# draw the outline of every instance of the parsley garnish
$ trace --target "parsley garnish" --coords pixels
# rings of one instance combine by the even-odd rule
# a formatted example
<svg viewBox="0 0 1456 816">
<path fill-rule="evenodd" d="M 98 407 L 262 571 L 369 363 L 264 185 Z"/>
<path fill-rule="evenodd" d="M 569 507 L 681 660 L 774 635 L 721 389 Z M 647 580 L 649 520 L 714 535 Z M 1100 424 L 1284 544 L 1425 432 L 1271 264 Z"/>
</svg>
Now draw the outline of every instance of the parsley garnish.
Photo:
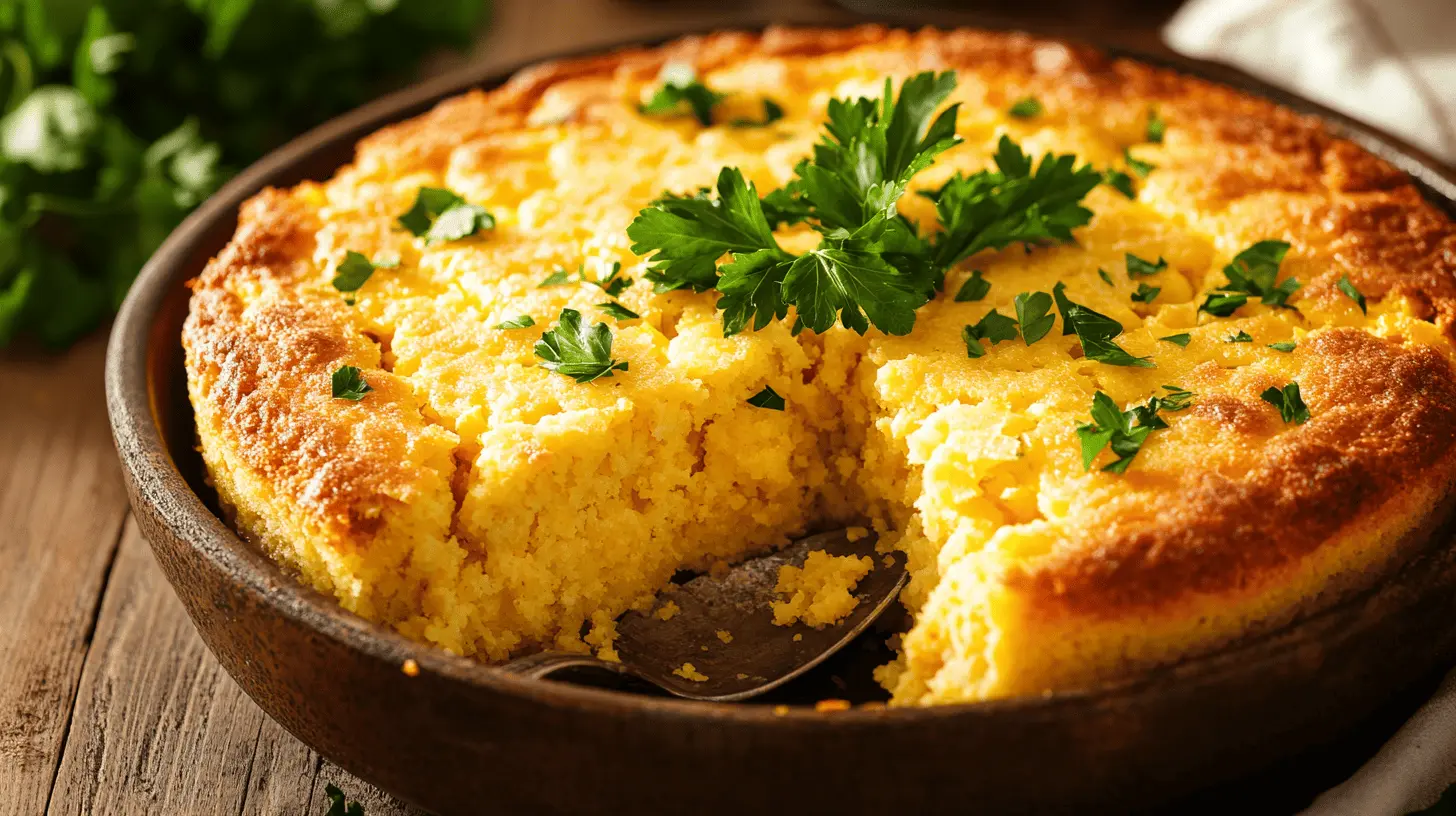
<svg viewBox="0 0 1456 816">
<path fill-rule="evenodd" d="M 1008 110 L 1008 114 L 1013 117 L 1021 119 L 1026 119 L 1035 117 L 1039 115 L 1044 111 L 1044 107 L 1037 98 L 1029 96 L 1016 101 Z"/>
<path fill-rule="evenodd" d="M 784 398 L 775 392 L 771 387 L 766 385 L 762 390 L 747 400 L 748 404 L 755 407 L 778 411 L 784 411 L 786 404 Z"/>
<path fill-rule="evenodd" d="M 962 285 L 954 296 L 954 302 L 972 302 L 982 300 L 988 293 L 991 287 L 991 283 L 983 278 L 981 270 L 972 270 L 971 276 Z"/>
<path fill-rule="evenodd" d="M 534 319 L 529 315 L 520 315 L 495 325 L 493 328 L 505 330 L 521 329 L 533 327 L 535 323 Z"/>
<path fill-rule="evenodd" d="M 1270 343 L 1267 347 L 1280 352 L 1289 353 L 1295 350 L 1297 346 L 1296 342 L 1292 341 L 1282 341 L 1280 342 Z"/>
<path fill-rule="evenodd" d="M 409 210 L 397 218 L 398 224 L 417 237 L 423 237 L 427 246 L 466 238 L 483 229 L 492 229 L 495 225 L 495 218 L 482 207 L 469 203 L 462 197 L 450 190 L 441 188 L 419 187 L 415 201 Z"/>
<path fill-rule="evenodd" d="M 1131 296 L 1131 301 L 1151 304 L 1161 291 L 1161 287 L 1152 287 L 1143 282 L 1139 282 L 1137 290 Z"/>
<path fill-rule="evenodd" d="M 331 805 L 324 816 L 366 816 L 362 804 L 356 801 L 347 805 L 345 795 L 341 790 L 332 784 L 327 784 L 325 791 Z"/>
<path fill-rule="evenodd" d="M 1120 170 L 1110 169 L 1103 172 L 1102 182 L 1118 191 L 1130 200 L 1136 200 L 1136 192 L 1131 177 Z"/>
<path fill-rule="evenodd" d="M 374 389 L 364 380 L 360 369 L 354 366 L 346 365 L 336 370 L 331 376 L 332 398 L 353 401 L 362 400 L 365 395 Z"/>
<path fill-rule="evenodd" d="M 1130 170 L 1140 178 L 1145 178 L 1156 168 L 1155 164 L 1137 159 L 1131 155 L 1130 149 L 1125 147 L 1123 153 L 1124 160 Z"/>
<path fill-rule="evenodd" d="M 1076 333 L 1086 358 L 1112 365 L 1151 368 L 1156 366 L 1147 358 L 1133 356 L 1112 341 L 1122 333 L 1123 327 L 1115 320 L 1067 299 L 1064 293 L 1065 285 L 1058 281 L 1053 290 L 1053 297 L 1063 318 L 1063 335 Z"/>
<path fill-rule="evenodd" d="M 733 119 L 730 125 L 736 128 L 764 127 L 783 118 L 784 112 L 781 105 L 766 97 L 761 100 L 764 112 L 762 120 L 755 120 L 741 117 Z"/>
<path fill-rule="evenodd" d="M 1254 338 L 1245 331 L 1241 330 L 1224 340 L 1225 343 L 1251 343 Z"/>
<path fill-rule="evenodd" d="M 1161 341 L 1171 343 L 1180 347 L 1187 347 L 1191 341 L 1191 335 L 1187 333 L 1181 333 L 1158 338 Z"/>
<path fill-rule="evenodd" d="M 627 276 L 621 276 L 621 263 L 614 262 L 610 272 L 604 281 L 592 282 L 604 291 L 610 297 L 617 298 L 624 291 L 632 285 L 633 279 Z"/>
<path fill-rule="evenodd" d="M 684 102 L 703 127 L 712 126 L 712 108 L 726 98 L 725 94 L 716 93 L 697 80 L 694 69 L 685 63 L 667 63 L 658 75 L 662 83 L 647 103 L 639 106 L 639 112 L 648 115 L 674 115 L 680 112 Z"/>
<path fill-rule="evenodd" d="M 1109 274 L 1105 269 L 1099 268 L 1097 269 L 1098 275 L 1104 283 L 1110 286 L 1115 286 L 1114 282 Z"/>
<path fill-rule="evenodd" d="M 1224 269 L 1227 282 L 1219 291 L 1209 294 L 1200 310 L 1216 316 L 1228 316 L 1247 303 L 1249 297 L 1258 297 L 1264 305 L 1290 308 L 1286 301 L 1302 285 L 1292 277 L 1276 284 L 1279 268 L 1290 245 L 1284 241 L 1266 240 L 1254 244 L 1239 253 Z"/>
<path fill-rule="evenodd" d="M 587 327 L 582 325 L 580 312 L 564 307 L 560 313 L 557 327 L 544 333 L 534 346 L 535 355 L 545 361 L 540 366 L 572 378 L 578 383 L 588 383 L 603 377 L 610 377 L 615 370 L 628 371 L 628 362 L 615 360 L 611 357 L 613 340 L 612 333 L 606 324 L 598 323 Z"/>
<path fill-rule="evenodd" d="M 1051 329 L 1055 321 L 1055 315 L 1048 314 L 1053 304 L 1052 296 L 1044 292 L 1034 292 L 1032 293 L 1020 293 L 1014 299 L 1014 306 L 1023 339 L 1027 345 L 1031 345 L 1044 337 Z"/>
<path fill-rule="evenodd" d="M 1146 404 L 1122 412 L 1110 397 L 1099 391 L 1094 396 L 1091 411 L 1092 423 L 1080 426 L 1077 430 L 1085 470 L 1091 470 L 1093 462 L 1104 448 L 1109 448 L 1117 459 L 1101 468 L 1103 472 L 1124 473 L 1152 431 L 1167 428 L 1167 424 L 1159 415 L 1160 411 L 1173 412 L 1186 409 L 1191 403 L 1192 393 L 1180 388 L 1164 385 L 1167 395 L 1151 397 Z"/>
<path fill-rule="evenodd" d="M 1016 320 L 1001 314 L 993 308 L 977 324 L 964 326 L 962 332 L 962 338 L 966 345 L 968 357 L 977 358 L 984 356 L 986 348 L 981 344 L 980 339 L 989 340 L 992 345 L 998 342 L 1013 340 L 1018 336 Z"/>
<path fill-rule="evenodd" d="M 335 289 L 346 294 L 345 302 L 353 306 L 355 302 L 354 295 L 370 278 L 376 269 L 398 267 L 398 259 L 392 259 L 371 261 L 364 255 L 355 251 L 348 250 L 344 260 L 339 265 L 331 282 Z"/>
<path fill-rule="evenodd" d="M 569 272 L 563 267 L 558 266 L 555 270 L 538 284 L 536 288 L 546 288 L 564 285 L 580 281 L 582 279 L 584 266 L 580 266 L 575 273 Z"/>
<path fill-rule="evenodd" d="M 1168 269 L 1168 263 L 1161 255 L 1156 262 L 1150 262 L 1130 253 L 1125 253 L 1125 259 L 1127 275 L 1129 279 L 1141 276 L 1151 276 Z"/>
<path fill-rule="evenodd" d="M 1353 284 L 1349 279 L 1347 275 L 1343 275 L 1336 285 L 1338 289 L 1357 304 L 1363 314 L 1368 314 L 1367 309 L 1367 302 L 1365 297 Z"/>
<path fill-rule="evenodd" d="M 1291 382 L 1282 389 L 1271 387 L 1265 390 L 1261 395 L 1261 399 L 1278 408 L 1284 422 L 1294 424 L 1302 424 L 1308 421 L 1310 417 L 1309 411 L 1301 396 L 1298 382 Z"/>
<path fill-rule="evenodd" d="M 597 308 L 609 315 L 620 321 L 638 319 L 640 315 L 617 302 L 614 301 L 597 304 Z"/>
<path fill-rule="evenodd" d="M 1157 109 L 1149 109 L 1147 122 L 1145 130 L 1145 140 L 1151 143 L 1163 143 L 1166 130 L 1166 123 L 1161 119 Z"/>
</svg>

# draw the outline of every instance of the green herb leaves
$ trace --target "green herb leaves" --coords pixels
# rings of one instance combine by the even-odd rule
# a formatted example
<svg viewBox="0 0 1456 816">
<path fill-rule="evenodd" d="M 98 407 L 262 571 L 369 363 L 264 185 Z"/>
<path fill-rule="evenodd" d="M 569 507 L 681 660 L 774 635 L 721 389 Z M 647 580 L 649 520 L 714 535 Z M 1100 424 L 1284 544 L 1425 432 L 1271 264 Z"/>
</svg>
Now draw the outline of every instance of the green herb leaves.
<svg viewBox="0 0 1456 816">
<path fill-rule="evenodd" d="M 1145 128 L 1145 140 L 1150 143 L 1161 144 L 1164 140 L 1166 132 L 1166 123 L 1161 118 L 1156 109 L 1150 109 L 1148 113 L 1148 117 Z"/>
<path fill-rule="evenodd" d="M 1268 344 L 1267 347 L 1276 351 L 1283 353 L 1291 353 L 1296 349 L 1297 343 L 1293 341 L 1283 341 Z"/>
<path fill-rule="evenodd" d="M 344 259 L 339 265 L 331 282 L 335 289 L 345 294 L 345 302 L 350 305 L 355 305 L 355 294 L 370 278 L 376 269 L 398 267 L 398 259 L 377 259 L 372 261 L 359 252 L 348 250 Z"/>
<path fill-rule="evenodd" d="M 1227 282 L 1220 290 L 1208 295 L 1200 310 L 1216 316 L 1228 316 L 1247 303 L 1250 298 L 1259 298 L 1264 305 L 1289 308 L 1287 301 L 1302 285 L 1292 277 L 1277 283 L 1279 268 L 1290 246 L 1286 241 L 1266 240 L 1254 244 L 1239 253 L 1224 269 Z"/>
<path fill-rule="evenodd" d="M 1164 385 L 1165 395 L 1152 397 L 1143 405 L 1122 412 L 1108 394 L 1099 391 L 1094 396 L 1091 411 L 1092 422 L 1077 428 L 1084 467 L 1088 471 L 1102 450 L 1109 449 L 1116 458 L 1100 469 L 1105 472 L 1124 473 L 1152 431 L 1167 428 L 1167 423 L 1159 416 L 1160 412 L 1174 412 L 1184 410 L 1191 405 L 1192 393 L 1176 386 Z"/>
<path fill-rule="evenodd" d="M 1125 261 L 1128 278 L 1133 279 L 1140 276 L 1150 276 L 1160 273 L 1168 268 L 1168 263 L 1161 255 L 1156 262 L 1150 262 L 1130 253 L 1125 253 Z"/>
<path fill-rule="evenodd" d="M 346 796 L 339 788 L 332 784 L 328 784 L 325 789 L 330 805 L 324 816 L 366 816 L 362 805 L 357 801 L 346 804 Z"/>
<path fill-rule="evenodd" d="M 966 345 L 968 357 L 977 358 L 984 356 L 986 348 L 979 343 L 983 338 L 993 345 L 998 342 L 1013 340 L 1018 336 L 1017 321 L 992 309 L 977 324 L 965 326 L 962 331 L 962 338 Z"/>
<path fill-rule="evenodd" d="M 1147 357 L 1134 357 L 1112 341 L 1122 333 L 1123 326 L 1115 320 L 1069 300 L 1065 295 L 1065 285 L 1059 282 L 1053 288 L 1053 297 L 1063 318 L 1063 334 L 1076 333 L 1086 358 L 1111 365 L 1152 368 L 1156 366 Z"/>
<path fill-rule="evenodd" d="M 991 283 L 983 277 L 981 270 L 973 270 L 971 275 L 958 290 L 954 297 L 954 302 L 973 302 L 982 300 L 990 291 Z"/>
<path fill-rule="evenodd" d="M 692 66 L 684 63 L 670 63 L 665 65 L 659 75 L 661 84 L 648 101 L 638 107 L 641 114 L 652 116 L 679 115 L 689 111 L 703 127 L 713 126 L 713 108 L 727 98 L 728 94 L 717 93 L 698 81 Z M 771 99 L 762 98 L 763 114 L 761 119 L 735 118 L 729 124 L 734 127 L 762 127 L 781 119 L 784 114 L 782 107 Z"/>
<path fill-rule="evenodd" d="M 1129 148 L 1124 148 L 1123 155 L 1124 161 L 1130 170 L 1140 178 L 1146 178 L 1157 166 L 1149 162 L 1139 160 L 1132 156 Z"/>
<path fill-rule="evenodd" d="M 1014 306 L 1024 342 L 1030 345 L 1042 339 L 1054 325 L 1055 317 L 1049 313 L 1053 303 L 1052 296 L 1044 292 L 1034 292 L 1032 293 L 1020 293 L 1014 299 Z"/>
<path fill-rule="evenodd" d="M 578 383 L 588 383 L 603 377 L 609 377 L 617 370 L 628 371 L 628 362 L 612 359 L 613 336 L 607 325 L 600 323 L 584 327 L 579 312 L 564 307 L 560 313 L 557 327 L 545 332 L 534 348 L 535 355 L 543 360 L 540 366 L 572 378 Z"/>
<path fill-rule="evenodd" d="M 720 278 L 715 262 L 726 253 L 745 254 L 770 250 L 779 262 L 787 262 L 792 257 L 779 248 L 766 219 L 755 188 L 736 168 L 723 168 L 717 177 L 716 196 L 667 196 L 657 201 L 655 206 L 642 210 L 626 230 L 633 243 L 631 250 L 638 255 L 652 255 L 651 267 L 646 276 L 659 292 L 682 288 L 704 291 L 716 287 Z"/>
<path fill-rule="evenodd" d="M 778 411 L 785 411 L 786 403 L 783 397 L 778 394 L 769 386 L 765 386 L 762 390 L 747 400 L 748 404 L 759 408 Z"/>
<path fill-rule="evenodd" d="M 1273 405 L 1279 410 L 1281 417 L 1285 423 L 1296 424 L 1302 424 L 1310 420 L 1310 413 L 1300 394 L 1300 389 L 1297 382 L 1291 382 L 1282 389 L 1271 387 L 1262 392 L 1261 399 Z"/>
<path fill-rule="evenodd" d="M 1228 337 L 1223 341 L 1226 343 L 1252 343 L 1253 339 L 1251 335 L 1245 331 L 1239 330 L 1237 333 Z"/>
<path fill-rule="evenodd" d="M 1354 285 L 1349 279 L 1348 275 L 1342 275 L 1337 284 L 1337 288 L 1344 294 L 1357 304 L 1363 314 L 1368 314 L 1366 298 Z"/>
<path fill-rule="evenodd" d="M 1023 119 L 1033 118 L 1041 114 L 1045 110 L 1041 102 L 1034 97 L 1029 96 L 1016 101 L 1008 110 L 1008 114 L 1014 118 Z"/>
<path fill-rule="evenodd" d="M 356 366 L 345 365 L 336 370 L 331 376 L 332 398 L 358 402 L 374 389 L 363 379 L 361 370 Z"/>
<path fill-rule="evenodd" d="M 1145 283 L 1140 282 L 1135 292 L 1130 296 L 1132 301 L 1151 304 L 1161 291 L 1161 287 L 1152 287 Z"/>
<path fill-rule="evenodd" d="M 597 308 L 619 321 L 640 319 L 640 315 L 620 304 L 614 301 L 597 304 Z"/>
<path fill-rule="evenodd" d="M 1179 333 L 1159 338 L 1158 339 L 1163 342 L 1168 342 L 1181 347 L 1186 348 L 1191 341 L 1191 335 L 1188 333 Z"/>
<path fill-rule="evenodd" d="M 423 237 L 426 246 L 463 239 L 485 229 L 492 229 L 495 225 L 495 218 L 483 208 L 469 203 L 462 197 L 450 190 L 441 188 L 421 187 L 411 208 L 397 218 L 398 224 L 417 237 Z"/>
<path fill-rule="evenodd" d="M 497 324 L 492 328 L 504 330 L 511 330 L 529 328 L 535 325 L 534 318 L 529 315 L 520 315 Z"/>
</svg>

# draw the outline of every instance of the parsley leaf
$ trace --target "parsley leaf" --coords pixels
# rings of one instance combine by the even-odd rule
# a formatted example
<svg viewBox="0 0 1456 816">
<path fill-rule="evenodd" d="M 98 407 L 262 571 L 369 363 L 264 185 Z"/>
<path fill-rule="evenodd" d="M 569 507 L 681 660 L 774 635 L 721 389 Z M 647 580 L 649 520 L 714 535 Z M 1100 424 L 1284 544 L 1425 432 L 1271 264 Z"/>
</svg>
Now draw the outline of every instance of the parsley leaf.
<svg viewBox="0 0 1456 816">
<path fill-rule="evenodd" d="M 345 365 L 336 370 L 331 376 L 332 398 L 353 401 L 362 400 L 365 395 L 374 389 L 364 380 L 360 368 L 353 366 Z"/>
<path fill-rule="evenodd" d="M 358 801 L 346 805 L 346 798 L 344 793 L 337 787 L 329 783 L 326 787 L 326 794 L 331 805 L 324 816 L 366 816 L 363 807 Z"/>
<path fill-rule="evenodd" d="M 662 84 L 645 104 L 639 106 L 639 112 L 646 115 L 675 115 L 681 112 L 684 103 L 701 125 L 707 127 L 712 125 L 712 108 L 726 98 L 725 94 L 716 93 L 697 80 L 692 66 L 684 63 L 669 63 L 664 66 L 659 75 Z"/>
<path fill-rule="evenodd" d="M 1008 114 L 1013 117 L 1021 119 L 1027 119 L 1035 117 L 1039 115 L 1044 111 L 1044 107 L 1040 101 L 1034 97 L 1029 96 L 1016 101 L 1008 110 Z"/>
<path fill-rule="evenodd" d="M 628 288 L 632 285 L 633 281 L 631 277 L 620 275 L 622 265 L 618 262 L 614 262 L 608 276 L 603 281 L 593 281 L 593 284 L 599 287 L 610 297 L 617 298 Z"/>
<path fill-rule="evenodd" d="M 1130 200 L 1136 200 L 1136 192 L 1131 176 L 1119 170 L 1110 169 L 1105 171 L 1102 176 L 1102 182 L 1116 190 Z"/>
<path fill-rule="evenodd" d="M 1166 123 L 1161 118 L 1157 110 L 1153 108 L 1148 111 L 1148 117 L 1145 130 L 1145 140 L 1151 143 L 1163 143 L 1166 131 Z"/>
<path fill-rule="evenodd" d="M 979 340 L 986 339 L 993 345 L 998 342 L 1013 340 L 1018 336 L 1017 321 L 992 309 L 977 324 L 964 326 L 962 332 L 962 338 L 966 345 L 968 357 L 977 358 L 984 356 L 985 348 Z"/>
<path fill-rule="evenodd" d="M 1368 314 L 1367 309 L 1367 302 L 1365 297 L 1354 285 L 1349 279 L 1347 275 L 1343 275 L 1336 285 L 1338 289 L 1357 304 L 1363 314 Z"/>
<path fill-rule="evenodd" d="M 789 266 L 782 283 L 782 297 L 798 308 L 795 332 L 805 327 L 820 334 L 832 327 L 837 319 L 847 328 L 863 334 L 871 323 L 888 334 L 905 335 L 914 327 L 915 311 L 929 299 L 924 288 L 892 266 L 878 253 L 851 240 L 836 243 L 826 239 L 826 245 L 798 257 Z"/>
<path fill-rule="evenodd" d="M 1161 287 L 1152 287 L 1143 282 L 1139 282 L 1137 290 L 1131 296 L 1131 301 L 1151 304 L 1161 291 Z"/>
<path fill-rule="evenodd" d="M 1228 282 L 1217 291 L 1208 295 L 1200 310 L 1216 316 L 1228 316 L 1246 303 L 1250 297 L 1257 297 L 1265 305 L 1288 308 L 1287 300 L 1302 285 L 1292 277 L 1276 284 L 1279 268 L 1290 246 L 1286 241 L 1266 240 L 1255 243 L 1242 251 L 1223 269 Z"/>
<path fill-rule="evenodd" d="M 1044 338 L 1054 325 L 1055 316 L 1049 313 L 1053 303 L 1052 296 L 1044 292 L 1020 293 L 1014 299 L 1014 304 L 1023 339 L 1028 346 Z"/>
<path fill-rule="evenodd" d="M 1310 413 L 1300 394 L 1300 389 L 1297 382 L 1291 382 L 1282 389 L 1271 387 L 1265 390 L 1261 395 L 1262 400 L 1275 406 L 1279 410 L 1284 423 L 1302 424 L 1310 420 Z"/>
<path fill-rule="evenodd" d="M 748 404 L 760 408 L 778 411 L 784 411 L 786 404 L 784 398 L 775 392 L 771 387 L 766 385 L 762 390 L 747 400 Z"/>
<path fill-rule="evenodd" d="M 989 292 L 992 284 L 983 277 L 981 270 L 977 269 L 972 271 L 971 275 L 962 285 L 954 296 L 954 302 L 973 302 L 982 300 Z"/>
<path fill-rule="evenodd" d="M 640 315 L 617 302 L 612 301 L 597 304 L 597 308 L 619 321 L 628 320 L 639 319 Z"/>
<path fill-rule="evenodd" d="M 376 269 L 398 267 L 398 260 L 394 259 L 370 261 L 365 255 L 348 249 L 344 260 L 339 265 L 331 282 L 335 289 L 346 294 L 345 302 L 353 306 L 355 302 L 354 295 L 370 278 Z"/>
<path fill-rule="evenodd" d="M 627 229 L 634 254 L 651 256 L 650 270 L 645 275 L 659 293 L 684 287 L 704 292 L 718 285 L 717 260 L 727 253 L 742 254 L 772 250 L 782 262 L 792 257 L 780 249 L 773 236 L 754 185 L 746 181 L 738 169 L 725 167 L 720 171 L 716 185 L 716 196 L 706 194 L 692 197 L 666 196 L 640 212 Z"/>
<path fill-rule="evenodd" d="M 1168 263 L 1161 255 L 1156 262 L 1150 262 L 1130 253 L 1125 253 L 1125 259 L 1127 275 L 1129 279 L 1141 276 L 1151 276 L 1168 269 Z"/>
<path fill-rule="evenodd" d="M 1191 335 L 1187 333 L 1181 333 L 1158 338 L 1161 341 L 1171 343 L 1180 347 L 1187 347 L 1191 341 Z"/>
<path fill-rule="evenodd" d="M 1053 290 L 1053 296 L 1063 318 L 1064 334 L 1076 333 L 1086 358 L 1111 365 L 1152 368 L 1156 366 L 1147 357 L 1134 357 L 1112 341 L 1124 331 L 1122 325 L 1115 320 L 1069 300 L 1065 295 L 1065 285 L 1058 281 Z"/>
<path fill-rule="evenodd" d="M 510 330 L 534 327 L 535 323 L 534 319 L 529 315 L 520 315 L 495 325 L 493 328 L 505 330 Z"/>
<path fill-rule="evenodd" d="M 803 223 L 811 215 L 809 205 L 787 188 L 778 188 L 761 197 L 761 206 L 772 230 L 784 225 Z"/>
<path fill-rule="evenodd" d="M 465 199 L 450 190 L 442 188 L 420 187 L 417 192 L 416 199 L 410 209 L 396 219 L 399 225 L 417 237 L 424 238 L 426 246 L 463 239 L 485 229 L 492 229 L 495 225 L 495 218 L 480 206 L 468 203 Z"/>
<path fill-rule="evenodd" d="M 1297 346 L 1297 343 L 1293 341 L 1282 341 L 1280 342 L 1270 343 L 1267 347 L 1280 352 L 1289 353 L 1295 350 Z"/>
<path fill-rule="evenodd" d="M 1254 338 L 1245 331 L 1241 330 L 1224 340 L 1225 343 L 1251 343 Z"/>
<path fill-rule="evenodd" d="M 781 106 L 771 99 L 765 97 L 761 99 L 764 111 L 762 120 L 755 120 L 741 117 L 733 119 L 730 125 L 736 128 L 743 128 L 764 127 L 783 118 L 784 112 Z"/>
<path fill-rule="evenodd" d="M 582 324 L 580 312 L 564 307 L 560 313 L 557 327 L 545 332 L 534 348 L 535 355 L 543 360 L 540 366 L 570 377 L 580 384 L 589 383 L 599 378 L 612 376 L 615 370 L 628 371 L 628 362 L 612 359 L 613 335 L 606 324 L 598 323 L 587 327 Z"/>
<path fill-rule="evenodd" d="M 584 271 L 584 265 L 579 267 L 575 273 L 569 272 L 563 267 L 557 266 L 551 274 L 537 285 L 537 288 L 546 288 L 570 284 L 582 280 Z"/>
<path fill-rule="evenodd" d="M 932 241 L 932 262 L 942 270 L 984 249 L 1001 249 L 1013 243 L 1072 242 L 1072 230 L 1087 224 L 1093 214 L 1079 203 L 1101 180 L 1101 175 L 1088 164 L 1077 168 L 1075 156 L 1046 154 L 1033 169 L 1033 162 L 1016 143 L 1002 135 L 995 158 L 997 171 L 982 171 L 970 176 L 956 175 L 941 188 L 934 202 L 943 229 Z"/>
<path fill-rule="evenodd" d="M 1156 168 L 1155 164 L 1137 159 L 1131 155 L 1130 149 L 1125 147 L 1123 153 L 1124 160 L 1131 171 L 1140 178 L 1145 178 Z"/>
<path fill-rule="evenodd" d="M 1103 472 L 1124 473 L 1149 435 L 1155 430 L 1167 428 L 1167 423 L 1159 415 L 1160 411 L 1174 412 L 1186 409 L 1191 403 L 1192 393 L 1175 386 L 1162 386 L 1169 392 L 1165 397 L 1153 396 L 1144 404 L 1123 412 L 1108 395 L 1099 391 L 1094 396 L 1090 413 L 1093 421 L 1077 429 L 1085 469 L 1090 471 L 1093 463 L 1103 449 L 1110 449 L 1117 459 L 1101 468 Z"/>
<path fill-rule="evenodd" d="M 1097 271 L 1099 276 L 1103 282 L 1110 286 L 1115 286 L 1114 282 L 1109 274 L 1106 270 L 1099 267 Z"/>
</svg>

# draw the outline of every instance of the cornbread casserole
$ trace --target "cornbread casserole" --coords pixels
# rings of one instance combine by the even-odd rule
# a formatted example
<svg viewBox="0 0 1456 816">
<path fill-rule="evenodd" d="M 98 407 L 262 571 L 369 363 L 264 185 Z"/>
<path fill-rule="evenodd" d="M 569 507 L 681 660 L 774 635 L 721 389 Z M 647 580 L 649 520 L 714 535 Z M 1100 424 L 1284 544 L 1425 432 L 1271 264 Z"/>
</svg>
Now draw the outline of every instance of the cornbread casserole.
<svg viewBox="0 0 1456 816">
<path fill-rule="evenodd" d="M 915 621 L 880 677 L 898 705 L 969 701 L 1079 687 L 1201 652 L 1283 623 L 1376 580 L 1446 514 L 1453 477 L 1456 228 L 1398 171 L 1305 117 L 1216 85 L 1063 43 L 967 30 L 906 32 L 869 27 L 718 35 L 529 69 L 498 90 L 470 93 L 368 138 L 332 181 L 261 193 L 243 209 L 236 237 L 196 281 L 183 341 L 202 454 L 237 529 L 353 612 L 454 652 L 496 662 L 541 648 L 594 649 L 610 660 L 615 616 L 648 606 L 674 574 L 780 545 L 806 529 L 867 521 L 908 559 L 913 580 L 901 597 Z M 626 230 L 665 191 L 689 196 L 734 166 L 761 192 L 783 188 L 822 133 L 829 99 L 879 98 L 887 79 L 953 69 L 960 143 L 915 177 L 898 211 L 932 235 L 941 184 L 988 167 L 1003 135 L 1032 153 L 1075 154 L 1079 163 L 1133 170 L 1131 198 L 1104 183 L 1084 196 L 1092 216 L 1074 240 L 982 251 L 954 264 L 906 336 L 835 329 L 794 332 L 794 314 L 725 337 L 716 290 L 656 292 Z M 1121 349 L 1156 366 L 1105 364 L 1068 327 L 969 348 L 986 314 L 1020 315 L 1018 293 L 1056 293 L 1122 325 Z M 1187 389 L 1187 409 L 1168 408 L 1123 472 L 1083 462 L 1090 407 L 1101 393 L 1120 409 Z M 585 383 L 544 367 L 537 346 L 566 307 L 609 325 L 622 369 Z M 422 187 L 447 189 L 494 215 L 494 225 L 456 241 L 426 242 L 397 226 Z M 1277 274 L 1301 285 L 1278 299 L 1207 308 L 1240 252 L 1270 240 L 1289 244 Z M 665 68 L 685 64 L 722 95 L 712 123 L 642 112 Z M 347 301 L 333 282 L 348 252 L 399 263 L 376 271 Z M 634 282 L 615 296 L 630 318 L 610 319 L 598 307 L 615 263 Z M 336 400 L 329 378 L 354 365 L 371 392 Z M 786 251 L 806 252 L 819 236 L 802 223 L 774 230 Z M 760 116 L 771 97 L 783 117 L 756 128 L 722 124 Z M 767 387 L 785 400 L 781 412 L 748 403 Z M 979 300 L 955 296 L 980 279 L 991 284 Z"/>
</svg>

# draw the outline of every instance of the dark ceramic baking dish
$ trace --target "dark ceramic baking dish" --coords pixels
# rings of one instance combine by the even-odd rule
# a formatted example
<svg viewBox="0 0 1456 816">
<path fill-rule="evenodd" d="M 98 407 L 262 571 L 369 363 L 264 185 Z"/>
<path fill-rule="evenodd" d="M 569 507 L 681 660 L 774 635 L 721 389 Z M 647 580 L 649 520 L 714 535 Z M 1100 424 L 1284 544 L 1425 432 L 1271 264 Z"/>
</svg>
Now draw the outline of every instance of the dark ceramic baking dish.
<svg viewBox="0 0 1456 816">
<path fill-rule="evenodd" d="M 298 738 L 344 768 L 407 800 L 440 813 L 806 812 L 868 813 L 935 808 L 937 812 L 1118 812 L 1171 806 L 1180 811 L 1286 812 L 1335 780 L 1413 707 L 1424 687 L 1456 655 L 1456 555 L 1448 522 L 1423 531 L 1413 560 L 1375 589 L 1266 636 L 1115 685 L 1036 698 L 928 708 L 817 713 L 809 706 L 695 704 L 625 691 L 521 679 L 409 640 L 354 616 L 290 577 L 219 519 L 202 476 L 185 388 L 179 331 L 188 307 L 185 285 L 233 234 L 239 204 L 262 188 L 325 178 L 350 159 L 358 138 L 470 88 L 497 86 L 513 71 L 453 75 L 380 100 L 302 136 L 243 172 L 183 223 L 146 266 L 115 322 L 105 374 L 110 416 L 133 508 L 159 562 L 212 652 L 252 699 Z M 1327 120 L 1334 130 L 1409 172 L 1431 200 L 1456 213 L 1456 179 L 1428 157 L 1317 105 L 1202 64 L 1127 54 L 1227 83 Z M 810 684 L 787 694 L 811 701 L 819 691 Z M 418 677 L 400 671 L 409 658 L 419 665 Z"/>
</svg>

